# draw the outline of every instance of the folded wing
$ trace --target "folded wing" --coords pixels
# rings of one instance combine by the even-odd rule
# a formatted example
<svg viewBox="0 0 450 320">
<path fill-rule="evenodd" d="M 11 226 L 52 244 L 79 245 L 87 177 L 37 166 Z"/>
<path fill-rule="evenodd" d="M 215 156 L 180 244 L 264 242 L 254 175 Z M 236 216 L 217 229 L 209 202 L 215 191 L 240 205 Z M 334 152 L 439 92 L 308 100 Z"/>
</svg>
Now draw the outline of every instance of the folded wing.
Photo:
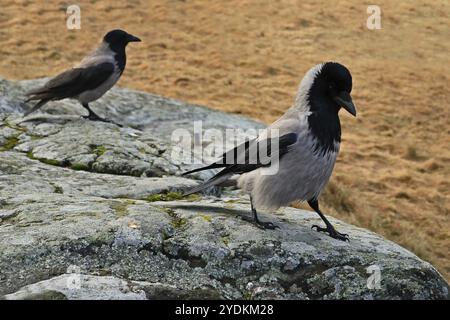
<svg viewBox="0 0 450 320">
<path fill-rule="evenodd" d="M 208 166 L 189 171 L 183 174 L 184 175 L 195 172 L 216 168 L 225 168 L 213 177 L 204 183 L 192 189 L 184 194 L 187 195 L 198 192 L 211 186 L 219 184 L 225 181 L 235 174 L 240 174 L 252 171 L 262 167 L 266 167 L 271 165 L 275 159 L 280 159 L 289 152 L 290 146 L 297 142 L 298 136 L 296 133 L 289 133 L 280 137 L 267 139 L 260 141 L 255 140 L 248 141 L 225 153 L 220 160 Z M 274 148 L 277 144 L 279 148 Z"/>
<path fill-rule="evenodd" d="M 25 116 L 35 111 L 51 100 L 58 100 L 75 97 L 82 92 L 95 89 L 108 79 L 114 73 L 114 65 L 109 62 L 105 62 L 99 64 L 83 68 L 74 68 L 66 71 L 49 80 L 43 87 L 32 90 L 27 93 L 28 98 L 26 102 L 34 100 L 40 100 L 34 107 L 26 112 Z"/>
</svg>

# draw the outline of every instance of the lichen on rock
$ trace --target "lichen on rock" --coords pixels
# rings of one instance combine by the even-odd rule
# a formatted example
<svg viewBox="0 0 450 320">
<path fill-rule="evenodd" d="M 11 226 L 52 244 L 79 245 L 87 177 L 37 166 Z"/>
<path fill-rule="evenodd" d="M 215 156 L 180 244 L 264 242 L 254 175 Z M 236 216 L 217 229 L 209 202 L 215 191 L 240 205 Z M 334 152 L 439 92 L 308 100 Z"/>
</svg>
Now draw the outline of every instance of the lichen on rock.
<svg viewBox="0 0 450 320">
<path fill-rule="evenodd" d="M 202 173 L 192 178 L 181 177 L 180 173 L 193 168 L 191 164 L 180 163 L 172 158 L 171 151 L 175 144 L 171 139 L 172 130 L 182 128 L 192 132 L 192 120 L 202 120 L 204 128 L 223 130 L 227 128 L 263 128 L 262 124 L 248 119 L 140 92 L 116 88 L 91 105 L 95 110 L 124 126 L 120 128 L 112 124 L 87 121 L 79 117 L 84 110 L 72 100 L 51 103 L 25 120 L 20 115 L 26 108 L 22 102 L 24 92 L 40 81 L 13 82 L 2 79 L 0 88 L 0 296 L 9 299 L 198 299 L 207 298 L 240 299 L 449 299 L 449 286 L 435 268 L 405 249 L 369 231 L 332 219 L 339 230 L 349 234 L 351 242 L 342 242 L 311 230 L 311 225 L 321 221 L 315 213 L 292 208 L 281 209 L 277 214 L 262 213 L 262 218 L 281 226 L 276 230 L 261 230 L 241 218 L 250 215 L 248 197 L 237 192 L 224 191 L 218 198 L 219 191 L 183 198 L 182 191 L 199 183 L 195 179 L 205 179 L 212 173 Z M 73 278 L 77 279 L 75 287 L 68 285 Z"/>
</svg>

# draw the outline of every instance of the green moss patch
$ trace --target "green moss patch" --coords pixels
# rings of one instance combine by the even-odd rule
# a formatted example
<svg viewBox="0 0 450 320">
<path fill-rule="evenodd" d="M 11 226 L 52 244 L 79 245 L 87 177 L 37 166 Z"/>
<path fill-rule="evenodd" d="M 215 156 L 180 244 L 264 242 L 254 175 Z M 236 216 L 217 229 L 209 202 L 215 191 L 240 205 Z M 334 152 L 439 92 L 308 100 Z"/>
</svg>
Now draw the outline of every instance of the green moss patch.
<svg viewBox="0 0 450 320">
<path fill-rule="evenodd" d="M 169 193 L 165 193 L 153 194 L 148 196 L 142 199 L 149 202 L 164 201 L 170 201 L 179 200 L 183 199 L 183 195 L 181 193 L 175 192 L 167 192 Z"/>
<path fill-rule="evenodd" d="M 107 151 L 106 147 L 102 146 L 96 146 L 93 150 L 94 152 L 98 157 L 102 155 Z"/>
<path fill-rule="evenodd" d="M 35 157 L 31 151 L 27 153 L 27 157 L 30 159 L 35 160 L 37 160 L 41 162 L 49 165 L 58 166 L 63 166 L 63 165 L 60 161 L 52 159 L 41 158 Z"/>
<path fill-rule="evenodd" d="M 223 243 L 227 246 L 228 246 L 230 238 L 229 236 L 223 236 L 220 238 Z"/>
<path fill-rule="evenodd" d="M 181 228 L 187 224 L 187 219 L 184 218 L 179 216 L 173 209 L 167 208 L 162 208 L 164 211 L 168 213 L 168 214 L 171 218 L 171 224 L 174 229 L 178 229 Z"/>
<path fill-rule="evenodd" d="M 63 188 L 57 185 L 52 186 L 54 187 L 54 192 L 59 194 L 63 194 L 64 192 L 63 193 Z"/>
<path fill-rule="evenodd" d="M 16 136 L 15 136 L 7 139 L 5 144 L 4 145 L 0 147 L 0 151 L 7 151 L 13 149 L 19 142 L 19 138 Z"/>
<path fill-rule="evenodd" d="M 200 217 L 204 220 L 208 222 L 211 222 L 212 221 L 212 217 L 209 215 L 203 214 L 199 214 Z"/>
<path fill-rule="evenodd" d="M 197 201 L 202 198 L 201 197 L 200 195 L 194 194 L 186 196 L 185 196 L 180 192 L 167 192 L 169 193 L 164 193 L 152 194 L 142 199 L 143 200 L 150 202 L 163 201 L 173 201 L 180 200 L 193 201 Z"/>
<path fill-rule="evenodd" d="M 85 164 L 81 163 L 74 163 L 70 165 L 70 168 L 74 170 L 90 171 L 89 170 L 89 166 Z"/>
<path fill-rule="evenodd" d="M 127 215 L 128 214 L 128 210 L 127 209 L 128 204 L 129 203 L 125 202 L 118 201 L 111 204 L 111 209 L 113 209 L 118 217 L 122 217 Z"/>
<path fill-rule="evenodd" d="M 5 126 L 10 128 L 16 130 L 23 132 L 27 132 L 27 129 L 18 125 L 13 124 L 9 123 L 11 122 L 5 121 L 3 122 Z"/>
</svg>

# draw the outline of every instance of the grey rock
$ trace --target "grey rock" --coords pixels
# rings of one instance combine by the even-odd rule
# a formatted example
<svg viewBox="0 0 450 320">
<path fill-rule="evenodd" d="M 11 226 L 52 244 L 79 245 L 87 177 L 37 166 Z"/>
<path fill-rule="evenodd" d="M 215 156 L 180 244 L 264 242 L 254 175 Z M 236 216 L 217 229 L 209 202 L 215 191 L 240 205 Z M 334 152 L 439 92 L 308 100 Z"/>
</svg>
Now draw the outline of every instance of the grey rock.
<svg viewBox="0 0 450 320">
<path fill-rule="evenodd" d="M 146 297 L 145 292 L 134 285 L 124 280 L 109 276 L 96 276 L 73 273 L 59 276 L 33 284 L 29 285 L 14 293 L 3 296 L 7 300 L 34 300 L 41 299 L 62 300 L 69 299 L 74 300 L 78 299 L 101 300 L 108 300 L 112 299 L 119 300 L 144 300 Z"/>
<path fill-rule="evenodd" d="M 68 168 L 46 164 L 36 160 L 29 159 L 26 154 L 17 152 L 6 151 L 0 153 L 0 173 L 2 177 L 0 184 L 1 197 L 20 194 L 58 193 L 72 195 L 87 195 L 106 198 L 120 198 L 141 199 L 153 194 L 158 194 L 164 192 L 174 192 L 183 190 L 196 184 L 193 180 L 174 176 L 166 176 L 158 178 L 152 177 L 153 178 L 135 177 L 122 175 L 104 174 L 94 174 L 90 172 L 81 170 L 75 170 Z"/>
<path fill-rule="evenodd" d="M 9 299 L 256 299 L 449 299 L 449 286 L 435 268 L 405 249 L 369 231 L 332 219 L 338 230 L 349 234 L 351 242 L 338 241 L 310 229 L 311 225 L 321 221 L 315 213 L 287 207 L 272 213 L 261 213 L 261 219 L 269 220 L 281 227 L 276 230 L 261 230 L 241 218 L 250 215 L 248 198 L 237 191 L 227 190 L 213 190 L 216 196 L 206 195 L 181 199 L 180 192 L 212 174 L 204 173 L 185 178 L 179 174 L 195 165 L 180 162 L 172 153 L 180 145 L 170 137 L 176 128 L 193 132 L 192 121 L 202 120 L 203 128 L 212 128 L 223 131 L 230 128 L 259 129 L 264 125 L 244 118 L 148 94 L 120 88 L 114 89 L 92 106 L 100 114 L 124 125 L 122 129 L 112 124 L 91 122 L 79 118 L 83 110 L 73 101 L 54 102 L 43 108 L 42 112 L 22 120 L 20 113 L 27 108 L 22 102 L 24 90 L 36 86 L 41 80 L 15 82 L 0 80 L 0 220 L 0 296 Z M 216 146 L 217 141 L 202 141 L 203 146 Z"/>
</svg>

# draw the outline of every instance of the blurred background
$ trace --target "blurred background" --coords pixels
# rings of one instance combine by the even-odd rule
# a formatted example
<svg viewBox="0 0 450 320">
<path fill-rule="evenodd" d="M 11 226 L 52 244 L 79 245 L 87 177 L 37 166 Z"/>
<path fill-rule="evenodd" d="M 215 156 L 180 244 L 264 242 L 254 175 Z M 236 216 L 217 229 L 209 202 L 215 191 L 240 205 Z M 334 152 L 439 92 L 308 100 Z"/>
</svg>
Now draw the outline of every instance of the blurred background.
<svg viewBox="0 0 450 320">
<path fill-rule="evenodd" d="M 352 94 L 359 113 L 356 119 L 341 112 L 343 143 L 333 177 L 322 199 L 325 212 L 345 221 L 374 231 L 408 248 L 420 257 L 433 263 L 446 278 L 450 279 L 450 71 L 449 67 L 450 37 L 450 2 L 442 0 L 378 1 L 371 3 L 349 0 L 336 1 L 312 0 L 239 0 L 217 1 L 165 0 L 99 1 L 57 1 L 2 0 L 0 15 L 0 77 L 19 80 L 53 75 L 73 65 L 96 46 L 106 32 L 115 28 L 121 28 L 140 37 L 144 42 L 129 47 L 127 68 L 118 85 L 175 98 L 229 112 L 242 114 L 267 123 L 274 121 L 291 106 L 300 80 L 308 69 L 317 63 L 332 60 L 342 63 L 352 70 L 354 85 Z M 74 3 L 81 8 L 81 30 L 66 29 L 66 8 Z M 379 5 L 381 13 L 381 30 L 369 30 L 365 24 L 369 15 L 366 11 L 369 4 Z"/>
</svg>

